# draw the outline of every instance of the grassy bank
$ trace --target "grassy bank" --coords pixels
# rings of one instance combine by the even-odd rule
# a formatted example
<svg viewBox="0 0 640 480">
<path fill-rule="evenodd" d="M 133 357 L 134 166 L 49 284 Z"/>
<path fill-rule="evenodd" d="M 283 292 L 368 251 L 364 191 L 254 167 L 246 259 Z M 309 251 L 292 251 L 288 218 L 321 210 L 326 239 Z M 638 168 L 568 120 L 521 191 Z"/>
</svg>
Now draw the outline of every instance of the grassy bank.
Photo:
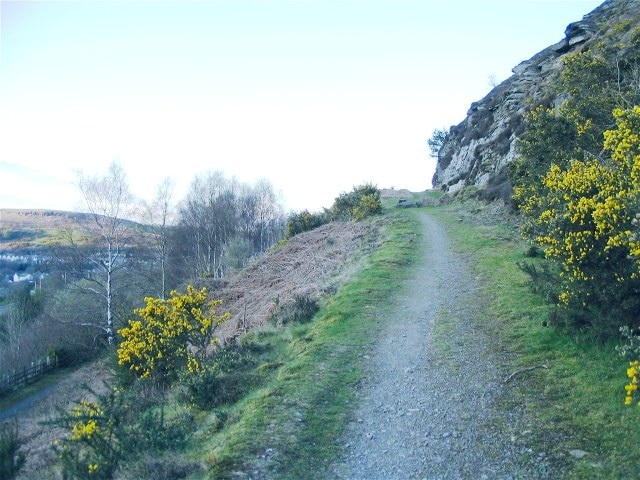
<svg viewBox="0 0 640 480">
<path fill-rule="evenodd" d="M 496 348 L 503 355 L 505 367 L 515 375 L 507 382 L 503 401 L 505 409 L 524 409 L 531 420 L 529 432 L 524 432 L 533 448 L 550 452 L 553 460 L 563 465 L 566 479 L 621 479 L 640 478 L 640 410 L 636 407 L 624 407 L 624 392 L 626 363 L 615 351 L 616 341 L 604 342 L 596 341 L 586 332 L 565 333 L 547 326 L 548 313 L 552 307 L 544 303 L 541 298 L 531 293 L 528 276 L 517 267 L 517 262 L 532 261 L 524 256 L 527 247 L 519 238 L 516 224 L 502 221 L 493 206 L 483 206 L 469 202 L 465 206 L 453 205 L 432 209 L 432 213 L 445 224 L 456 250 L 470 254 L 471 263 L 482 284 L 485 297 L 490 299 L 484 326 L 492 332 Z"/>
<path fill-rule="evenodd" d="M 337 440 L 353 407 L 354 387 L 362 378 L 364 362 L 390 304 L 389 298 L 398 293 L 403 280 L 409 276 L 419 252 L 415 247 L 419 235 L 418 222 L 408 212 L 392 210 L 386 214 L 373 219 L 380 233 L 376 247 L 367 257 L 357 253 L 357 271 L 336 293 L 320 303 L 320 309 L 312 319 L 289 320 L 252 329 L 222 355 L 225 368 L 221 375 L 196 377 L 185 374 L 169 390 L 155 390 L 139 381 L 120 391 L 119 396 L 129 406 L 117 412 L 119 419 L 134 423 L 155 418 L 161 422 L 145 432 L 142 423 L 130 426 L 140 438 L 123 447 L 126 451 L 119 462 L 116 478 L 177 478 L 206 479 L 256 477 L 256 471 L 269 473 L 273 478 L 300 479 L 326 478 L 325 466 L 335 460 L 339 450 Z M 187 442 L 163 442 L 162 423 L 178 434 L 187 433 Z M 44 478 L 58 478 L 61 467 L 50 462 L 37 473 Z M 7 407 L 21 399 L 18 395 L 6 400 Z M 36 390 L 48 386 L 44 382 L 32 385 Z M 129 416 L 128 409 L 135 409 L 135 415 Z M 30 389 L 20 393 L 29 394 L 35 390 Z M 132 438 L 122 437 L 128 443 Z"/>
<path fill-rule="evenodd" d="M 292 325 L 285 328 L 266 327 L 252 331 L 241 340 L 243 344 L 261 345 L 270 352 L 264 356 L 254 372 L 260 372 L 262 385 L 236 403 L 199 413 L 198 423 L 210 427 L 201 429 L 191 443 L 189 456 L 205 460 L 207 472 L 192 478 L 238 478 L 255 470 L 271 471 L 277 478 L 327 478 L 324 469 L 338 454 L 336 441 L 351 410 L 354 386 L 361 378 L 364 357 L 368 352 L 391 296 L 397 293 L 397 287 L 410 272 L 417 254 L 414 243 L 418 234 L 417 222 L 410 215 L 392 214 L 385 221 L 383 242 L 353 279 L 325 304 L 310 323 Z"/>
</svg>

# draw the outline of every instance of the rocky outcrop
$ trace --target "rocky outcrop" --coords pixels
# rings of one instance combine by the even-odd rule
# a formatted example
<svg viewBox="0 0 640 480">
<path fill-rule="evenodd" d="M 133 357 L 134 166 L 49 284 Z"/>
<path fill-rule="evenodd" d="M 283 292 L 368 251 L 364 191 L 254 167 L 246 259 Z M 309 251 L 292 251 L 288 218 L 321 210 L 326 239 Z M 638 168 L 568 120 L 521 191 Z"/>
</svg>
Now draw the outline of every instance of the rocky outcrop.
<svg viewBox="0 0 640 480">
<path fill-rule="evenodd" d="M 484 98 L 471 104 L 466 117 L 460 124 L 451 127 L 439 152 L 436 170 L 432 180 L 433 186 L 454 193 L 469 185 L 486 187 L 504 175 L 504 167 L 517 156 L 516 141 L 523 128 L 523 115 L 532 108 L 541 104 L 549 106 L 557 105 L 561 100 L 552 87 L 557 81 L 561 72 L 563 59 L 566 55 L 584 48 L 597 39 L 599 27 L 629 0 L 608 0 L 579 21 L 571 24 L 566 28 L 564 38 L 558 43 L 547 48 L 513 68 L 513 75 L 490 91 Z"/>
</svg>

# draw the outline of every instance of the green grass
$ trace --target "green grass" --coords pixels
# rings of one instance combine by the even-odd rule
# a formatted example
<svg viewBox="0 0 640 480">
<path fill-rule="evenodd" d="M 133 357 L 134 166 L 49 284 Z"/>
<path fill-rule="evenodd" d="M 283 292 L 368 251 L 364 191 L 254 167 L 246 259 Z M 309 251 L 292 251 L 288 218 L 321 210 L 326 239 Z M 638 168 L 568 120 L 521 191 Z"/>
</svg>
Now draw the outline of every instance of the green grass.
<svg viewBox="0 0 640 480">
<path fill-rule="evenodd" d="M 486 213 L 481 206 L 463 207 L 452 205 L 428 210 L 443 222 L 453 241 L 455 249 L 468 255 L 488 302 L 481 326 L 491 333 L 494 347 L 507 373 L 523 370 L 507 383 L 501 403 L 505 409 L 522 409 L 529 420 L 528 437 L 532 450 L 547 452 L 551 460 L 562 468 L 566 479 L 615 479 L 638 478 L 640 474 L 638 410 L 624 406 L 625 363 L 615 353 L 615 342 L 605 344 L 594 341 L 587 335 L 571 335 L 543 326 L 552 307 L 530 291 L 529 278 L 517 266 L 528 246 L 520 241 L 514 223 L 498 221 L 494 214 L 486 223 L 476 221 Z M 208 473 L 192 478 L 230 478 L 232 473 L 260 467 L 269 470 L 278 478 L 326 478 L 325 466 L 335 460 L 338 450 L 336 442 L 354 407 L 353 388 L 363 376 L 363 358 L 368 352 L 396 285 L 410 274 L 416 251 L 409 246 L 419 231 L 411 210 L 398 212 L 394 211 L 393 220 L 387 228 L 387 239 L 359 273 L 320 310 L 314 322 L 278 330 L 271 328 L 253 335 L 274 346 L 272 364 L 264 384 L 224 411 L 203 413 L 203 419 L 225 417 L 223 424 L 210 420 L 217 427 L 211 435 L 201 435 L 189 453 L 194 458 L 205 459 Z M 441 312 L 435 327 L 436 346 L 446 362 L 456 362 L 448 356 L 447 331 L 452 328 L 446 312 Z M 576 448 L 589 453 L 579 460 L 568 453 Z M 543 364 L 550 368 L 527 371 L 522 369 Z"/>
<path fill-rule="evenodd" d="M 275 327 L 271 325 L 250 331 L 240 342 L 254 352 L 253 361 L 242 367 L 240 378 L 249 379 L 248 387 L 239 400 L 224 402 L 210 408 L 191 408 L 197 427 L 185 452 L 172 452 L 167 458 L 177 454 L 205 468 L 188 477 L 195 480 L 232 478 L 258 470 L 270 472 L 273 478 L 292 479 L 329 478 L 325 467 L 336 460 L 340 446 L 336 443 L 355 407 L 354 388 L 363 377 L 366 358 L 399 286 L 412 274 L 419 250 L 414 247 L 421 232 L 413 209 L 393 209 L 394 201 L 387 206 L 384 221 L 384 240 L 353 278 L 322 306 L 312 322 Z M 488 301 L 478 326 L 489 332 L 505 373 L 522 371 L 505 384 L 505 392 L 499 403 L 506 409 L 522 410 L 529 422 L 527 437 L 534 452 L 546 451 L 553 462 L 562 467 L 565 479 L 617 479 L 640 478 L 640 409 L 623 406 L 626 363 L 615 353 L 615 342 L 595 342 L 588 334 L 572 335 L 543 326 L 552 307 L 530 291 L 528 277 L 517 266 L 527 248 L 519 239 L 515 225 L 490 212 L 488 208 L 469 202 L 467 206 L 453 205 L 428 209 L 445 225 L 456 250 L 466 255 Z M 442 353 L 444 362 L 454 362 L 447 341 L 452 324 L 446 312 L 441 312 L 435 327 L 436 348 Z M 575 448 L 589 452 L 580 460 L 568 453 Z M 544 364 L 550 368 L 524 371 L 528 367 Z M 176 400 L 175 409 L 185 408 Z"/>
<path fill-rule="evenodd" d="M 505 408 L 524 408 L 531 420 L 533 445 L 552 454 L 553 458 L 563 466 L 565 479 L 619 479 L 640 478 L 640 408 L 624 406 L 625 362 L 615 351 L 616 341 L 604 342 L 595 340 L 587 333 L 569 333 L 542 326 L 552 306 L 545 304 L 541 298 L 531 293 L 528 276 L 518 268 L 516 262 L 525 260 L 524 253 L 527 248 L 518 238 L 514 224 L 505 222 L 486 226 L 476 220 L 482 213 L 482 206 L 472 210 L 455 205 L 431 210 L 445 224 L 457 250 L 471 254 L 473 268 L 481 280 L 486 299 L 490 299 L 484 327 L 492 332 L 496 348 L 504 354 L 506 365 L 513 372 L 537 365 L 547 365 L 548 369 L 541 368 L 517 375 L 508 383 L 503 401 Z M 583 450 L 588 454 L 580 460 L 568 454 L 573 449 Z"/>
<path fill-rule="evenodd" d="M 381 227 L 382 237 L 378 248 L 365 259 L 362 268 L 333 296 L 323 302 L 313 321 L 301 323 L 290 322 L 283 326 L 268 325 L 251 331 L 241 339 L 241 345 L 251 352 L 251 361 L 240 363 L 232 373 L 241 383 L 229 385 L 232 396 L 207 407 L 185 402 L 186 385 L 180 384 L 163 395 L 166 400 L 165 411 L 169 417 L 188 408 L 196 426 L 185 450 L 161 453 L 154 461 L 167 467 L 178 457 L 189 465 L 191 479 L 233 478 L 241 471 L 249 473 L 256 469 L 269 471 L 277 478 L 305 479 L 326 478 L 323 468 L 335 460 L 339 452 L 337 441 L 354 406 L 354 386 L 362 379 L 365 362 L 386 310 L 391 307 L 389 298 L 398 293 L 398 288 L 411 272 L 419 251 L 414 245 L 419 238 L 418 223 L 410 212 L 393 210 L 374 220 Z M 12 397 L 3 399 L 9 405 L 55 381 L 58 374 L 49 376 Z M 148 453 L 122 467 L 128 472 L 144 471 L 154 453 Z M 236 396 L 238 387 L 243 390 Z"/>
<path fill-rule="evenodd" d="M 215 426 L 217 418 L 225 418 L 224 426 L 207 434 L 200 432 L 188 455 L 205 460 L 207 473 L 192 478 L 231 478 L 235 472 L 261 467 L 270 471 L 279 478 L 301 479 L 326 478 L 322 468 L 335 459 L 338 452 L 337 440 L 353 407 L 355 385 L 362 379 L 364 355 L 368 353 L 391 296 L 397 293 L 397 287 L 411 271 L 417 252 L 412 243 L 418 234 L 417 222 L 408 213 L 389 214 L 385 228 L 385 240 L 355 277 L 324 305 L 311 323 L 275 328 L 269 327 L 249 333 L 243 342 L 265 342 L 272 346 L 269 361 L 276 368 L 268 368 L 263 385 L 249 393 L 240 401 L 221 410 L 201 413 L 201 421 Z"/>
</svg>

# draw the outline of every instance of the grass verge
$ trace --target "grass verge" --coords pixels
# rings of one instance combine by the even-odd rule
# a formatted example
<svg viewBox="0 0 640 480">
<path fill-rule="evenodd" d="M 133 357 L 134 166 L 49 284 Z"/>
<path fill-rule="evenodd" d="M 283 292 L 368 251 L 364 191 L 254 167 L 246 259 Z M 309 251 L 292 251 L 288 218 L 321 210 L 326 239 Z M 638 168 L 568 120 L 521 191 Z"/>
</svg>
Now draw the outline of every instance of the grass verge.
<svg viewBox="0 0 640 480">
<path fill-rule="evenodd" d="M 506 385 L 503 402 L 505 409 L 524 409 L 531 420 L 529 441 L 534 450 L 550 452 L 551 460 L 562 469 L 564 479 L 621 479 L 640 478 L 640 409 L 624 406 L 625 362 L 615 351 L 616 341 L 605 343 L 597 341 L 584 332 L 568 333 L 545 327 L 548 313 L 552 307 L 531 292 L 528 277 L 516 264 L 523 260 L 527 246 L 519 240 L 516 224 L 501 220 L 491 212 L 491 207 L 469 202 L 465 205 L 453 205 L 432 209 L 433 213 L 446 227 L 456 250 L 470 254 L 472 265 L 482 284 L 485 296 L 490 301 L 484 327 L 491 331 L 497 349 L 505 360 L 505 368 L 518 373 Z M 542 365 L 549 367 L 530 370 L 526 368 Z"/>
</svg>

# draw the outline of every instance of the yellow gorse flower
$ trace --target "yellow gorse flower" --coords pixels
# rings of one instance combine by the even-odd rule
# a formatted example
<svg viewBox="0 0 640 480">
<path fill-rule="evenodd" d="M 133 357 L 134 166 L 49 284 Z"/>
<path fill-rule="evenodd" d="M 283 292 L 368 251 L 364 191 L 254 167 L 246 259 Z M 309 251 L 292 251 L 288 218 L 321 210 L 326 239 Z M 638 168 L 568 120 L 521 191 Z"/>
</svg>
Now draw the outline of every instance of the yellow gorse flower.
<svg viewBox="0 0 640 480">
<path fill-rule="evenodd" d="M 598 279 L 593 274 L 593 266 L 607 264 L 611 256 L 635 258 L 636 266 L 611 273 L 618 283 L 622 283 L 637 279 L 640 273 L 640 234 L 631 227 L 637 211 L 637 200 L 640 196 L 640 106 L 628 110 L 616 109 L 613 113 L 617 127 L 604 133 L 604 148 L 610 155 L 610 161 L 604 162 L 600 159 L 573 160 L 565 167 L 552 164 L 541 180 L 546 195 L 528 195 L 528 189 L 520 187 L 516 190 L 514 198 L 519 201 L 529 229 L 536 234 L 532 238 L 544 249 L 545 257 L 559 264 L 563 281 L 559 304 L 565 304 L 581 288 L 588 292 L 588 283 Z M 585 132 L 592 127 L 588 121 L 579 127 Z"/>
<path fill-rule="evenodd" d="M 77 419 L 72 426 L 71 439 L 76 440 L 90 439 L 99 432 L 99 428 L 97 419 L 104 414 L 99 405 L 93 402 L 81 401 L 77 406 L 73 408 L 71 415 Z"/>
<path fill-rule="evenodd" d="M 230 313 L 217 314 L 215 308 L 220 304 L 221 300 L 208 301 L 206 289 L 197 290 L 192 286 L 188 286 L 185 294 L 172 291 L 168 300 L 145 297 L 145 307 L 133 311 L 139 317 L 128 321 L 128 326 L 117 331 L 122 339 L 117 352 L 119 365 L 126 366 L 142 379 L 156 374 L 165 375 L 176 369 L 185 366 L 191 373 L 201 370 L 201 361 L 207 353 L 207 349 L 214 341 L 214 329 L 231 317 Z"/>
<path fill-rule="evenodd" d="M 624 387 L 626 392 L 625 399 L 625 405 L 629 405 L 633 403 L 634 398 L 634 394 L 638 389 L 638 374 L 640 370 L 640 361 L 636 360 L 630 362 L 629 367 L 627 370 L 627 376 L 629 379 L 629 383 Z M 640 406 L 640 402 L 638 402 L 639 407 Z"/>
</svg>

